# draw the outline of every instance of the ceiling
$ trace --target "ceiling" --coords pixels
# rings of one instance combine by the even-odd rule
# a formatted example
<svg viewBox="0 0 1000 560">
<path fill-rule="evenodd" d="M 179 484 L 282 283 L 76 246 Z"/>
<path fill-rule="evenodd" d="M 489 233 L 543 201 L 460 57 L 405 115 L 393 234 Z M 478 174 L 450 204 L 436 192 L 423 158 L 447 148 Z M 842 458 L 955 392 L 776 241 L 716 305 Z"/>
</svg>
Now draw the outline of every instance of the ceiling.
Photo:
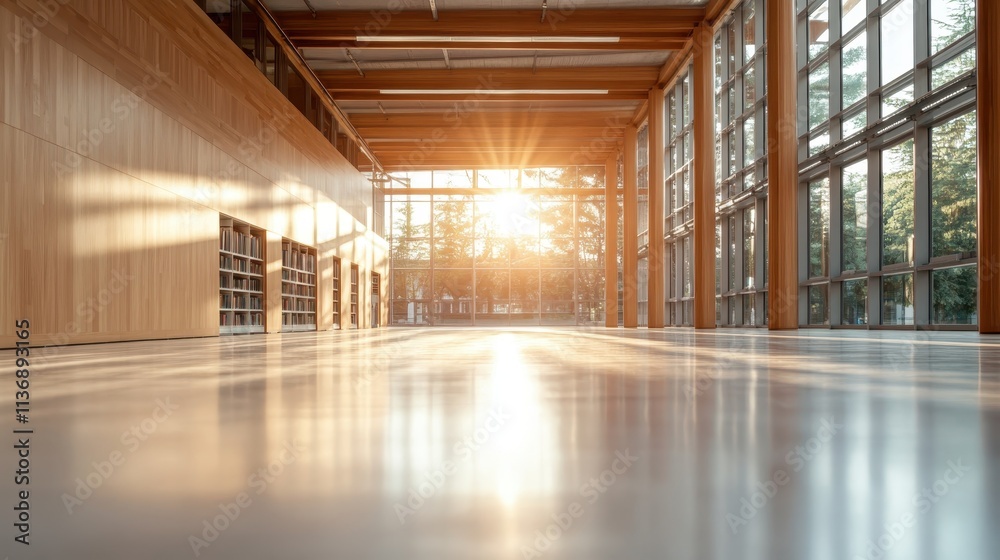
<svg viewBox="0 0 1000 560">
<path fill-rule="evenodd" d="M 522 167 L 604 163 L 617 149 L 627 125 L 642 108 L 652 87 L 663 82 L 672 55 L 686 46 L 696 26 L 706 18 L 708 0 L 265 0 L 265 4 L 387 171 L 480 167 Z"/>
</svg>

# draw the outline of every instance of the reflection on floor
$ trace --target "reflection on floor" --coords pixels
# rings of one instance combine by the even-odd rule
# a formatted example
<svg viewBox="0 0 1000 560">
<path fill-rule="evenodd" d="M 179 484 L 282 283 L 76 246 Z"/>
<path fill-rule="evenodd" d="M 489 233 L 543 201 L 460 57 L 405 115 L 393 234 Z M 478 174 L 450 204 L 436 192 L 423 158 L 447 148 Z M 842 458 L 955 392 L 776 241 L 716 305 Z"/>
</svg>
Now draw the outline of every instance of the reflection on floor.
<svg viewBox="0 0 1000 560">
<path fill-rule="evenodd" d="M 2 529 L 11 558 L 78 559 L 524 559 L 1000 559 L 1000 339 L 964 333 L 813 331 L 773 335 L 760 331 L 532 329 L 400 329 L 129 343 L 63 348 L 35 358 L 31 427 L 31 547 L 14 544 L 10 508 Z M 13 475 L 0 482 L 7 509 L 15 498 Z M 11 411 L 13 390 L 1 394 L 0 406 Z M 13 471 L 10 447 L 3 461 Z"/>
</svg>

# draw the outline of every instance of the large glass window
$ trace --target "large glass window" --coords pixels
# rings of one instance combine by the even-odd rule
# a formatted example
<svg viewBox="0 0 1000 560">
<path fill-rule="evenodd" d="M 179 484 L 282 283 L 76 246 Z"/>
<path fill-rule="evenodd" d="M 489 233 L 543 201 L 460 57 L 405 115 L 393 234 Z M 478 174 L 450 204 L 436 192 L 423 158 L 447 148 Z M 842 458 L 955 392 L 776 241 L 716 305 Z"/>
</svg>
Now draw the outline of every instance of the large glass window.
<svg viewBox="0 0 1000 560">
<path fill-rule="evenodd" d="M 882 262 L 884 266 L 913 262 L 914 220 L 914 184 L 913 141 L 909 140 L 882 152 L 882 170 L 883 174 L 882 189 Z"/>
<path fill-rule="evenodd" d="M 841 198 L 842 218 L 842 271 L 867 271 L 867 238 L 868 200 L 867 196 L 868 182 L 867 161 L 863 160 L 843 168 L 842 176 Z"/>
<path fill-rule="evenodd" d="M 971 112 L 931 129 L 931 210 L 931 256 L 936 257 L 975 252 L 977 248 L 977 138 L 976 112 Z"/>
<path fill-rule="evenodd" d="M 392 194 L 389 198 L 391 221 L 390 252 L 392 259 L 392 321 L 397 324 L 472 325 L 604 324 L 604 166 L 514 170 L 467 170 L 407 173 L 402 179 L 413 188 L 430 189 L 433 194 Z M 517 188 L 526 185 L 545 188 Z"/>
<path fill-rule="evenodd" d="M 896 275 L 884 276 L 882 280 L 882 325 L 912 325 L 914 321 L 913 304 L 913 275 L 908 273 Z"/>
<path fill-rule="evenodd" d="M 715 80 L 716 101 L 715 106 L 717 174 L 716 179 L 716 197 L 719 226 L 718 253 L 720 274 L 717 280 L 718 314 L 720 324 L 731 326 L 764 326 L 766 299 L 757 295 L 766 290 L 766 264 L 761 257 L 765 255 L 766 231 L 766 164 L 767 152 L 765 51 L 763 22 L 764 0 L 745 0 L 732 11 L 717 32 L 715 44 L 716 75 Z M 817 41 L 825 40 L 821 29 L 815 37 Z"/>
<path fill-rule="evenodd" d="M 808 192 L 809 208 L 808 234 L 809 240 L 809 261 L 808 272 L 810 277 L 826 277 L 830 274 L 828 264 L 830 220 L 830 187 L 828 178 L 810 183 Z"/>
<path fill-rule="evenodd" d="M 799 45 L 798 80 L 800 115 L 798 144 L 801 167 L 809 170 L 809 177 L 830 177 L 830 182 L 813 182 L 802 189 L 809 202 L 801 206 L 808 231 L 800 246 L 800 258 L 806 260 L 801 288 L 807 297 L 803 314 L 811 324 L 858 325 L 975 324 L 976 290 L 969 276 L 977 263 L 977 151 L 974 72 L 976 56 L 975 25 L 976 0 L 804 0 L 796 3 Z M 834 206 L 825 206 L 824 191 Z M 825 299 L 826 317 L 819 310 Z"/>
</svg>

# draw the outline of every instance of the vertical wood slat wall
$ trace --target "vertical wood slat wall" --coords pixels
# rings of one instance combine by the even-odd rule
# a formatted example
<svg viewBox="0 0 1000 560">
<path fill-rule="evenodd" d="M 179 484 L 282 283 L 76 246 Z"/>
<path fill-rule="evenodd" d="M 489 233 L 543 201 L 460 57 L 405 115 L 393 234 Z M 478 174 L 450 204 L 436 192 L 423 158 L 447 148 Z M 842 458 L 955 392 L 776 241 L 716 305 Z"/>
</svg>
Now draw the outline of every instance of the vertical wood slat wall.
<svg viewBox="0 0 1000 560">
<path fill-rule="evenodd" d="M 194 3 L 186 0 L 47 3 L 30 0 L 0 0 L 0 187 L 0 347 L 13 346 L 13 320 L 31 318 L 34 345 L 218 335 L 219 215 L 224 214 L 267 229 L 268 301 L 280 301 L 280 241 L 283 236 L 317 248 L 320 256 L 319 329 L 332 327 L 332 255 L 385 275 L 387 245 L 365 227 L 372 211 L 368 183 L 267 80 Z M 280 305 L 266 309 L 268 326 L 280 326 Z M 366 300 L 362 302 L 363 325 L 371 324 Z"/>
</svg>

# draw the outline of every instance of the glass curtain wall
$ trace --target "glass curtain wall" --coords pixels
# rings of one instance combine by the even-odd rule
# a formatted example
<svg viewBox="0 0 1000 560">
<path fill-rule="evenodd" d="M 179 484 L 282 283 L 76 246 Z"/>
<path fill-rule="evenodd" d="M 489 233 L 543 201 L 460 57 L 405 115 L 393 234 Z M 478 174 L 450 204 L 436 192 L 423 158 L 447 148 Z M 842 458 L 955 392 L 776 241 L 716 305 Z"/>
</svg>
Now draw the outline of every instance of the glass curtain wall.
<svg viewBox="0 0 1000 560">
<path fill-rule="evenodd" d="M 689 326 L 693 324 L 693 195 L 692 191 L 693 128 L 692 70 L 690 65 L 665 92 L 666 145 L 665 152 L 665 219 L 664 228 L 666 240 L 666 305 L 665 316 L 667 326 Z"/>
<path fill-rule="evenodd" d="M 714 46 L 715 86 L 715 148 L 717 223 L 716 228 L 717 295 L 717 316 L 719 324 L 725 326 L 764 326 L 767 322 L 767 126 L 764 11 L 765 0 L 747 0 L 737 6 L 727 17 L 716 33 Z"/>
<path fill-rule="evenodd" d="M 391 221 L 392 290 L 391 323 L 399 325 L 604 325 L 605 239 L 604 166 L 511 170 L 478 170 L 415 172 L 404 176 L 414 194 L 392 194 L 389 198 Z"/>
<path fill-rule="evenodd" d="M 638 197 L 637 222 L 639 255 L 637 277 L 637 314 L 638 326 L 643 327 L 648 325 L 648 252 L 651 248 L 649 243 L 648 226 L 649 218 L 648 205 L 649 173 L 649 130 L 648 121 L 639 127 L 637 134 L 637 183 Z"/>
<path fill-rule="evenodd" d="M 977 226 L 975 76 L 975 0 L 797 0 L 799 58 L 799 154 L 802 172 L 801 194 L 807 233 L 800 248 L 802 323 L 810 325 L 904 327 L 959 324 L 969 328 L 977 322 L 976 244 Z"/>
</svg>

